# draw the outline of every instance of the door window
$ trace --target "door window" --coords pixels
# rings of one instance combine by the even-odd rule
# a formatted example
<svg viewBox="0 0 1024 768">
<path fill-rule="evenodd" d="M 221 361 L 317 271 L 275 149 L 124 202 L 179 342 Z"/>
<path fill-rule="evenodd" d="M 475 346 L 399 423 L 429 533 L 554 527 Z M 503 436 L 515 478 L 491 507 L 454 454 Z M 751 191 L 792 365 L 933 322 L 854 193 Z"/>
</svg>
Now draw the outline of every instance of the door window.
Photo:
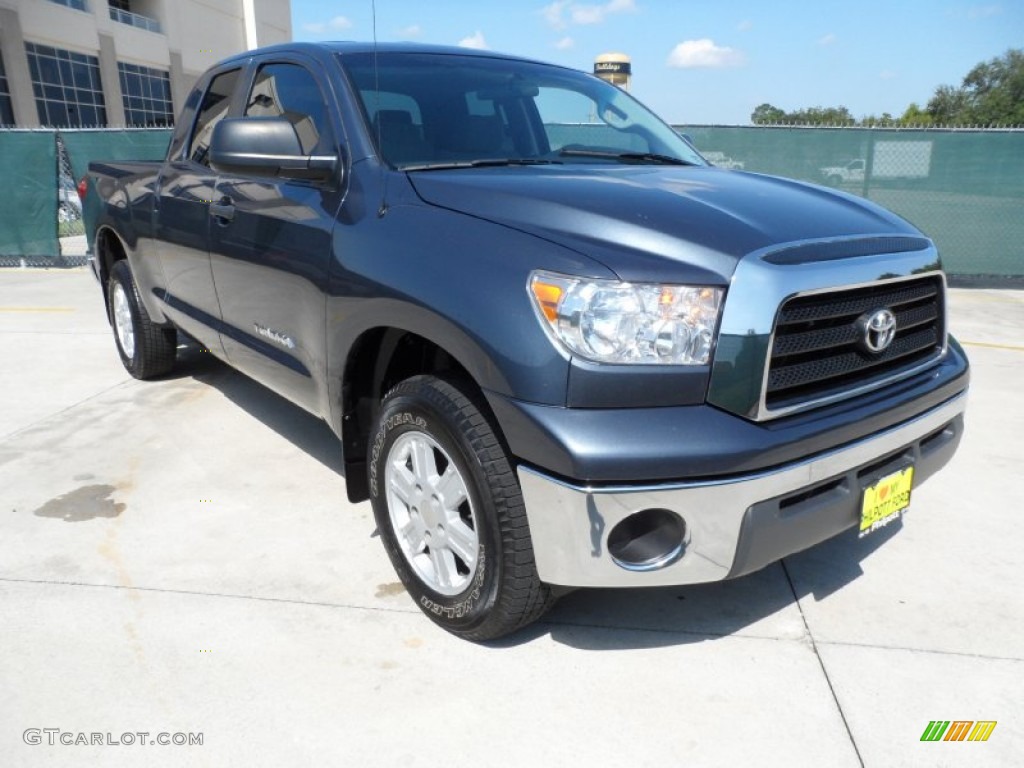
<svg viewBox="0 0 1024 768">
<path fill-rule="evenodd" d="M 211 82 L 200 107 L 189 148 L 188 157 L 195 162 L 209 166 L 207 155 L 214 126 L 227 115 L 232 94 L 236 84 L 240 70 L 235 69 L 217 75 Z"/>
<path fill-rule="evenodd" d="M 289 120 L 295 128 L 304 154 L 334 154 L 334 149 L 325 100 L 312 74 L 302 66 L 284 63 L 275 63 L 261 66 L 246 101 L 245 116 L 280 116 Z"/>
</svg>

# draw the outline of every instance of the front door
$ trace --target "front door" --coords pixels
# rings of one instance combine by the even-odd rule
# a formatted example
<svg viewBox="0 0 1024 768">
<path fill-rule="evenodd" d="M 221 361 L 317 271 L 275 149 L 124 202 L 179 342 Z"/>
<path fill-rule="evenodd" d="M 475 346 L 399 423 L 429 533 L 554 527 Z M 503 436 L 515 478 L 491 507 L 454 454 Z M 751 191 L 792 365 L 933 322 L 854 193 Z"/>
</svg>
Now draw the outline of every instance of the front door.
<svg viewBox="0 0 1024 768">
<path fill-rule="evenodd" d="M 325 183 L 221 174 L 217 181 L 211 218 L 211 264 L 223 318 L 222 338 L 228 359 L 236 367 L 310 411 L 318 413 L 326 395 L 318 388 L 326 380 L 325 295 L 335 216 L 343 197 L 337 178 Z M 297 61 L 270 61 L 259 66 L 245 101 L 245 117 L 284 116 L 294 124 L 305 154 L 338 154 L 338 132 L 332 123 L 325 92 L 311 70 Z"/>
</svg>

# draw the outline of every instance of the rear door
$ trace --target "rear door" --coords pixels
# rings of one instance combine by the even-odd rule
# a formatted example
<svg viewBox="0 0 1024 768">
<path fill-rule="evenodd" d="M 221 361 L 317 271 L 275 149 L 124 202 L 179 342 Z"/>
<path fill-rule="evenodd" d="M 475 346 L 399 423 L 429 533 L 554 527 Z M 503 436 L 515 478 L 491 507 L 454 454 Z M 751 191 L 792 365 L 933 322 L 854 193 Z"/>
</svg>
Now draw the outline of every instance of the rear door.
<svg viewBox="0 0 1024 768">
<path fill-rule="evenodd" d="M 156 205 L 156 237 L 165 283 L 162 299 L 167 313 L 176 324 L 211 348 L 219 348 L 220 311 L 211 271 L 209 255 L 210 207 L 215 191 L 217 174 L 210 168 L 207 155 L 213 128 L 219 120 L 229 115 L 243 70 L 236 66 L 213 74 L 199 104 L 190 136 L 162 168 Z"/>
<path fill-rule="evenodd" d="M 228 359 L 236 367 L 310 411 L 319 412 L 324 395 L 319 389 L 325 380 L 325 296 L 335 217 L 343 199 L 339 176 L 326 182 L 221 174 L 214 193 L 216 208 L 211 220 L 211 263 L 224 323 L 223 342 Z M 254 66 L 243 109 L 245 117 L 283 116 L 294 124 L 305 154 L 339 155 L 341 130 L 329 88 L 314 64 L 301 56 L 283 56 L 260 61 Z"/>
</svg>

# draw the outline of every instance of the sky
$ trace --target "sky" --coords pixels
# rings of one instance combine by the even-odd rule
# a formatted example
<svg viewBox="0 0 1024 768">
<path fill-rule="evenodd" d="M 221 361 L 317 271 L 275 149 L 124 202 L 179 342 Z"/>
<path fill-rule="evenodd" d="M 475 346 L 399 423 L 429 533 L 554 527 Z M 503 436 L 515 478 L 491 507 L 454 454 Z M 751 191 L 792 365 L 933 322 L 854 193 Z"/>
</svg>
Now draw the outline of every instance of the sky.
<svg viewBox="0 0 1024 768">
<path fill-rule="evenodd" d="M 633 94 L 671 124 L 749 124 L 752 109 L 765 101 L 787 111 L 816 106 L 846 106 L 856 118 L 888 112 L 898 117 L 912 101 L 923 107 L 940 84 L 959 85 L 972 66 L 1024 45 L 1024 0 L 975 1 L 935 0 L 659 0 L 539 0 L 376 0 L 376 33 L 378 41 L 405 41 L 484 48 L 592 71 L 595 55 L 618 51 L 632 57 Z M 374 40 L 372 0 L 291 0 L 294 40 Z"/>
</svg>

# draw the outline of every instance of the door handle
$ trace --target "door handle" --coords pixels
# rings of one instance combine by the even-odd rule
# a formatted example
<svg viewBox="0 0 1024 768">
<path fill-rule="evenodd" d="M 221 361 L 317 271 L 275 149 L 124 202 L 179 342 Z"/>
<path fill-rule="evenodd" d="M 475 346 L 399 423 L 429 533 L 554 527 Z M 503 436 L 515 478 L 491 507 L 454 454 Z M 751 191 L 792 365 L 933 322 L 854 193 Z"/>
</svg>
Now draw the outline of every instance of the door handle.
<svg viewBox="0 0 1024 768">
<path fill-rule="evenodd" d="M 210 215 L 219 221 L 217 223 L 226 224 L 234 219 L 235 209 L 230 198 L 226 196 L 221 198 L 219 202 L 210 204 Z"/>
</svg>

